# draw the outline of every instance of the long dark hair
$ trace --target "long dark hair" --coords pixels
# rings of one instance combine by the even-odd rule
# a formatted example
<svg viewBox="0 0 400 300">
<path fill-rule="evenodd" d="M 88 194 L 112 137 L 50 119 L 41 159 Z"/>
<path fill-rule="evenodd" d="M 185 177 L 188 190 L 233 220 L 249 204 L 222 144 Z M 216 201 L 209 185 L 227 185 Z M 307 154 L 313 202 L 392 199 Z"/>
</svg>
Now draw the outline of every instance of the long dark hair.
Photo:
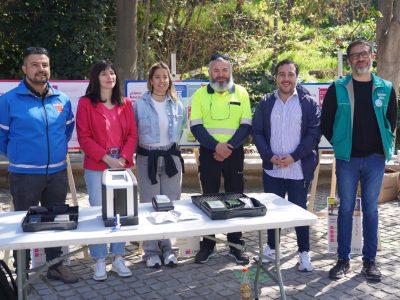
<svg viewBox="0 0 400 300">
<path fill-rule="evenodd" d="M 92 104 L 96 104 L 102 102 L 100 90 L 100 86 L 99 77 L 100 73 L 108 68 L 112 69 L 116 75 L 116 80 L 115 85 L 112 91 L 111 101 L 112 103 L 120 106 L 124 104 L 124 102 L 121 96 L 120 88 L 119 77 L 114 66 L 111 61 L 105 60 L 100 60 L 93 65 L 90 73 L 90 77 L 89 84 L 87 88 L 85 96 L 91 99 Z"/>
<path fill-rule="evenodd" d="M 174 101 L 178 100 L 174 85 L 173 84 L 172 80 L 172 76 L 169 68 L 168 65 L 163 62 L 159 62 L 152 65 L 149 71 L 149 73 L 147 82 L 147 86 L 148 90 L 152 93 L 153 91 L 153 87 L 151 83 L 151 81 L 154 75 L 155 71 L 159 69 L 163 69 L 167 70 L 169 80 L 169 84 L 167 92 L 168 92 L 170 96 Z"/>
</svg>

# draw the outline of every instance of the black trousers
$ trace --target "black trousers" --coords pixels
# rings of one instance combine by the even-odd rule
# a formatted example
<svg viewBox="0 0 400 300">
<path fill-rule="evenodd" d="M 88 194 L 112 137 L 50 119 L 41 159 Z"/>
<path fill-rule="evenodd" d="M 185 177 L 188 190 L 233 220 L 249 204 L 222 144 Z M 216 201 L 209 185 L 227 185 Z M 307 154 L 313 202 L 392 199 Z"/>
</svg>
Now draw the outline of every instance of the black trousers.
<svg viewBox="0 0 400 300">
<path fill-rule="evenodd" d="M 218 161 L 213 158 L 214 151 L 201 147 L 200 146 L 199 166 L 200 179 L 203 193 L 218 193 L 220 188 L 221 176 L 222 175 L 224 179 L 224 188 L 225 192 L 232 192 L 243 193 L 244 189 L 244 179 L 243 175 L 244 157 L 244 151 L 242 146 L 233 151 L 230 157 L 221 162 Z M 227 233 L 227 241 L 237 244 L 243 244 L 241 232 L 235 232 L 233 233 Z M 207 249 L 212 250 L 215 246 L 216 242 L 207 238 L 203 238 L 201 245 L 201 249 Z"/>
<path fill-rule="evenodd" d="M 65 204 L 67 192 L 68 180 L 66 169 L 52 174 L 33 174 L 9 173 L 9 180 L 10 192 L 13 199 L 14 211 L 23 211 L 27 210 L 32 206 L 38 206 L 40 201 L 41 206 L 50 207 L 60 204 Z M 62 254 L 61 247 L 53 247 L 51 248 L 45 248 L 46 260 L 49 261 L 60 256 Z M 30 259 L 30 251 L 26 249 L 26 266 L 29 267 Z M 16 253 L 14 250 L 14 265 L 16 268 Z"/>
</svg>

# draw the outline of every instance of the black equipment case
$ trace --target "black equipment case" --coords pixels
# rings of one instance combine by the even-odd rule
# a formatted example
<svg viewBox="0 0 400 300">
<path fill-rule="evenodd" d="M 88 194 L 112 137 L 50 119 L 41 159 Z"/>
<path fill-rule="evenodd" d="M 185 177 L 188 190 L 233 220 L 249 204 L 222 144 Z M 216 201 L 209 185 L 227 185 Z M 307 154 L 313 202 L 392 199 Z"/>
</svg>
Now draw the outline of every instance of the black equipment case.
<svg viewBox="0 0 400 300">
<path fill-rule="evenodd" d="M 192 202 L 197 206 L 213 220 L 219 220 L 240 217 L 249 217 L 264 216 L 268 209 L 258 200 L 241 193 L 216 193 L 214 194 L 206 194 L 195 196 L 191 196 Z"/>
<path fill-rule="evenodd" d="M 38 206 L 36 207 L 30 207 L 27 213 L 22 222 L 22 227 L 24 232 L 34 232 L 48 230 L 67 230 L 76 229 L 78 224 L 78 214 L 79 206 L 71 206 L 67 205 L 57 205 L 53 207 L 48 209 L 45 207 Z"/>
</svg>

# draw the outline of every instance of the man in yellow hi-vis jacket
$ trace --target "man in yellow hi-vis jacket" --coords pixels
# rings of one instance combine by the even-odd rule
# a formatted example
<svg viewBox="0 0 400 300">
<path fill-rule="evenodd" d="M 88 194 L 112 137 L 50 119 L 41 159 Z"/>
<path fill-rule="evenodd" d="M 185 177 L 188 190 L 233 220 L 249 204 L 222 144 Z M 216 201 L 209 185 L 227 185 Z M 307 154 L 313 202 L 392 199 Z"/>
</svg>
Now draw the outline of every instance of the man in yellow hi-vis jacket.
<svg viewBox="0 0 400 300">
<path fill-rule="evenodd" d="M 201 185 L 204 193 L 219 193 L 221 174 L 223 175 L 225 192 L 235 192 L 242 193 L 244 189 L 243 171 L 244 155 L 243 144 L 251 130 L 251 108 L 248 94 L 244 87 L 233 83 L 232 68 L 228 55 L 214 54 L 211 58 L 209 66 L 210 83 L 196 91 L 192 98 L 191 116 L 190 121 L 192 133 L 200 144 L 199 168 Z M 200 250 L 195 259 L 195 263 L 206 263 L 214 254 L 215 241 L 204 238 L 200 245 Z M 238 264 L 248 264 L 249 258 L 242 251 L 231 247 L 228 255 L 234 258 Z M 241 231 L 227 234 L 227 241 L 238 244 L 244 244 Z"/>
</svg>

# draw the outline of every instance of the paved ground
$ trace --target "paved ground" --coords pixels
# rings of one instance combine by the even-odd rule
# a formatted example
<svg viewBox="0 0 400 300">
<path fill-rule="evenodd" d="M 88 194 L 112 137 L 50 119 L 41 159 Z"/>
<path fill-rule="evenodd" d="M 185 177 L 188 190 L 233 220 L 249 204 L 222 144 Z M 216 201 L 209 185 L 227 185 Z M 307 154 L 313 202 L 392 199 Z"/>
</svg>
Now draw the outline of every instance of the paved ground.
<svg viewBox="0 0 400 300">
<path fill-rule="evenodd" d="M 42 274 L 29 290 L 29 299 L 168 299 L 240 299 L 239 292 L 241 268 L 226 256 L 227 247 L 222 244 L 217 244 L 218 255 L 204 265 L 193 264 L 193 259 L 183 259 L 177 268 L 148 269 L 141 260 L 136 245 L 128 244 L 126 260 L 134 275 L 130 278 L 122 279 L 110 272 L 106 281 L 98 283 L 91 279 L 94 262 L 90 259 L 84 259 L 82 254 L 71 259 L 71 267 L 82 278 L 78 283 L 69 285 L 49 280 Z M 328 272 L 337 257 L 327 253 L 327 224 L 324 216 L 325 202 L 330 188 L 324 183 L 318 187 L 316 208 L 320 216 L 317 224 L 311 228 L 312 259 L 315 270 L 309 273 L 299 273 L 295 267 L 297 261 L 295 233 L 292 229 L 282 231 L 282 248 L 284 259 L 282 270 L 286 292 L 288 299 L 400 299 L 400 238 L 399 201 L 394 201 L 380 205 L 380 230 L 382 249 L 378 254 L 377 261 L 384 276 L 382 282 L 378 283 L 367 282 L 360 274 L 361 266 L 361 257 L 355 257 L 351 263 L 352 271 L 345 279 L 335 282 L 328 279 Z M 263 275 L 261 279 L 260 299 L 279 299 L 279 289 L 268 276 Z M 10 198 L 6 189 L 0 189 L 0 203 L 6 208 Z M 256 244 L 257 239 L 255 233 L 245 233 L 244 237 L 248 244 Z M 87 196 L 82 190 L 78 195 L 80 205 L 87 206 Z M 185 196 L 198 191 L 196 188 L 184 188 Z M 245 192 L 261 192 L 261 186 L 253 186 Z M 249 267 L 251 278 L 254 277 L 255 266 L 252 262 Z"/>
</svg>

